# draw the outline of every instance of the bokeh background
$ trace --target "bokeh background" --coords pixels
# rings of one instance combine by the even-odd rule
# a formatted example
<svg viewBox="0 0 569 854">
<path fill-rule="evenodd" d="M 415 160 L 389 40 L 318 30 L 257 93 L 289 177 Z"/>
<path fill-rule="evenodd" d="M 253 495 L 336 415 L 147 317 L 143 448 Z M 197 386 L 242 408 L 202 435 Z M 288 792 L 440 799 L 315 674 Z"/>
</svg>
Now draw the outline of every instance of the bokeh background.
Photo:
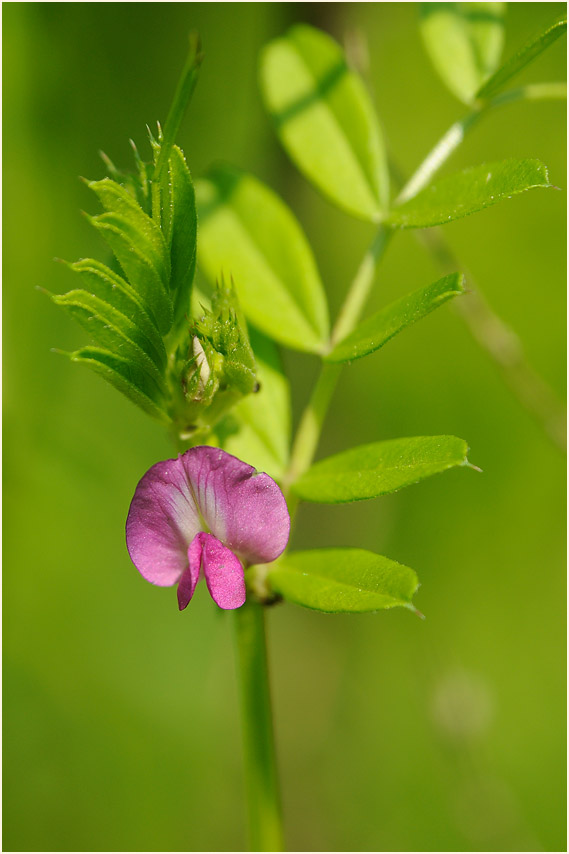
<svg viewBox="0 0 569 854">
<path fill-rule="evenodd" d="M 217 612 L 203 588 L 180 616 L 173 591 L 145 584 L 127 559 L 123 526 L 135 484 L 151 464 L 173 453 L 161 429 L 94 375 L 50 352 L 51 346 L 69 350 L 86 341 L 81 331 L 34 286 L 64 293 L 73 284 L 72 275 L 52 258 L 104 257 L 104 248 L 79 211 L 97 206 L 76 176 L 103 177 L 99 148 L 121 166 L 130 166 L 129 136 L 144 149 L 146 123 L 165 118 L 192 28 L 200 29 L 206 53 L 201 79 L 179 139 L 195 176 L 220 157 L 252 171 L 278 190 L 296 211 L 314 247 L 334 312 L 371 236 L 370 229 L 329 206 L 295 171 L 281 150 L 262 109 L 256 79 L 259 48 L 295 21 L 308 21 L 361 46 L 364 33 L 369 50 L 369 79 L 393 155 L 408 173 L 464 108 L 444 89 L 423 51 L 414 3 L 176 3 L 4 3 L 4 540 L 4 850 L 243 850 L 246 840 L 231 615 Z M 270 612 L 270 652 L 288 848 L 298 850 L 565 850 L 565 666 L 564 455 L 513 394 L 492 359 L 477 345 L 459 317 L 448 305 L 371 357 L 344 370 L 318 455 L 360 443 L 403 435 L 450 433 L 466 438 L 482 474 L 458 469 L 377 501 L 350 506 L 301 508 L 295 546 L 362 546 L 414 567 L 423 583 L 416 600 L 427 621 L 400 610 L 358 617 L 318 615 L 287 604 Z M 447 226 L 445 236 L 495 310 L 519 335 L 529 360 L 559 398 L 565 397 L 565 192 L 539 190 Z M 553 184 L 565 189 L 565 103 L 543 102 L 506 106 L 477 127 L 444 171 L 511 156 L 537 156 L 549 166 Z M 372 299 L 373 309 L 438 277 L 438 269 L 410 232 L 393 241 Z M 515 3 L 509 8 L 505 56 L 563 13 L 563 3 Z M 297 418 L 317 372 L 316 359 L 285 352 Z M 519 83 L 565 78 L 564 38 L 519 76 Z"/>
</svg>

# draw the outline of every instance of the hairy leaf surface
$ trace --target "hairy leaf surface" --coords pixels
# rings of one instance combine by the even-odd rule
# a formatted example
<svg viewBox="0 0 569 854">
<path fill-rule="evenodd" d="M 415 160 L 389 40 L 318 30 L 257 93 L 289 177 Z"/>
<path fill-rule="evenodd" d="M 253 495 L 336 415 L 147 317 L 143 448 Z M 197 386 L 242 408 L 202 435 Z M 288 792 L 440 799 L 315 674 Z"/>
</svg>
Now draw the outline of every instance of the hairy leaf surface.
<svg viewBox="0 0 569 854">
<path fill-rule="evenodd" d="M 547 167 L 538 160 L 530 159 L 521 160 L 511 159 L 503 161 L 484 164 L 453 174 L 426 188 L 401 206 L 394 208 L 387 218 L 387 222 L 397 227 L 406 228 L 425 228 L 444 224 L 484 209 L 512 196 L 537 187 L 546 188 L 550 187 Z"/>
<path fill-rule="evenodd" d="M 133 402 L 150 415 L 164 423 L 169 423 L 170 419 L 165 410 L 163 398 L 161 390 L 148 374 L 137 366 L 106 350 L 93 347 L 85 347 L 69 355 L 71 360 L 89 367 L 104 378 Z"/>
<path fill-rule="evenodd" d="M 190 172 L 183 153 L 179 147 L 173 146 L 168 163 L 168 168 L 164 170 L 162 199 L 163 205 L 162 211 L 164 232 L 170 251 L 171 272 L 170 279 L 170 290 L 175 295 L 174 314 L 177 320 L 189 312 L 191 291 L 196 265 L 197 218 L 194 188 Z"/>
</svg>

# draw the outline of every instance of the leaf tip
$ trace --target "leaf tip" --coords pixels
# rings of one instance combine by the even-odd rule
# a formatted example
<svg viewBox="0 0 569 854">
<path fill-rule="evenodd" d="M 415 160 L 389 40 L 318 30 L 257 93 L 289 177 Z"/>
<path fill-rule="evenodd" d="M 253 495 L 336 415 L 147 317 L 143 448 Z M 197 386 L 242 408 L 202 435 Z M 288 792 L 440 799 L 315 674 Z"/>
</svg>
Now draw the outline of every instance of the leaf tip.
<svg viewBox="0 0 569 854">
<path fill-rule="evenodd" d="M 483 473 L 483 469 L 473 464 L 467 459 L 466 458 L 462 464 L 463 466 L 471 469 L 480 473 Z"/>
</svg>

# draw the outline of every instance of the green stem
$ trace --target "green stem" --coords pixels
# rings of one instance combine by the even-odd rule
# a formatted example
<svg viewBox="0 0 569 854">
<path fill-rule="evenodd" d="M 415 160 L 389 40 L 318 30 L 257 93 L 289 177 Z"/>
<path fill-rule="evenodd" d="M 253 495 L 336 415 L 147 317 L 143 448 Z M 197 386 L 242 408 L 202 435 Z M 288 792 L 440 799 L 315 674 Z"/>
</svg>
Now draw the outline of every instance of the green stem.
<svg viewBox="0 0 569 854">
<path fill-rule="evenodd" d="M 465 117 L 452 125 L 429 153 L 403 188 L 396 200 L 395 204 L 402 204 L 415 196 L 428 185 L 437 172 L 462 142 L 467 132 L 475 125 L 485 112 L 486 107 L 481 107 L 474 110 Z"/>
<path fill-rule="evenodd" d="M 322 367 L 308 403 L 302 415 L 294 440 L 289 467 L 283 479 L 283 489 L 288 499 L 290 514 L 294 515 L 297 502 L 293 495 L 288 495 L 291 485 L 310 465 L 316 451 L 323 425 L 342 366 L 324 363 Z M 328 350 L 352 331 L 356 325 L 373 286 L 378 266 L 388 245 L 393 231 L 382 226 L 377 232 L 357 271 L 349 289 L 331 334 Z"/>
<path fill-rule="evenodd" d="M 237 654 L 240 687 L 246 784 L 249 817 L 250 839 L 250 851 L 284 851 L 281 810 L 277 774 L 268 677 L 264 606 L 248 597 L 246 604 L 235 611 Z"/>
</svg>

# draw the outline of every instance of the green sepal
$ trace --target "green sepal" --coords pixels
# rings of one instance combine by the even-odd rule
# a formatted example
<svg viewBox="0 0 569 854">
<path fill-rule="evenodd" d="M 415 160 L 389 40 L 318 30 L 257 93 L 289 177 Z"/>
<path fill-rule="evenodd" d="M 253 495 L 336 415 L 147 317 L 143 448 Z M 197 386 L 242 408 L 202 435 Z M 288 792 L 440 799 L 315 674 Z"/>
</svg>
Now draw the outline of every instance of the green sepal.
<svg viewBox="0 0 569 854">
<path fill-rule="evenodd" d="M 288 601 L 311 609 L 329 613 L 356 613 L 371 612 L 400 606 L 414 610 L 412 598 L 418 587 L 418 578 L 413 570 L 378 554 L 355 548 L 329 548 L 289 553 L 268 568 L 268 584 L 270 589 Z"/>
<path fill-rule="evenodd" d="M 450 299 L 464 292 L 464 276 L 459 273 L 453 273 L 390 304 L 363 322 L 355 331 L 339 342 L 324 360 L 331 362 L 349 362 L 363 357 L 376 351 L 400 332 L 429 314 Z"/>
</svg>

